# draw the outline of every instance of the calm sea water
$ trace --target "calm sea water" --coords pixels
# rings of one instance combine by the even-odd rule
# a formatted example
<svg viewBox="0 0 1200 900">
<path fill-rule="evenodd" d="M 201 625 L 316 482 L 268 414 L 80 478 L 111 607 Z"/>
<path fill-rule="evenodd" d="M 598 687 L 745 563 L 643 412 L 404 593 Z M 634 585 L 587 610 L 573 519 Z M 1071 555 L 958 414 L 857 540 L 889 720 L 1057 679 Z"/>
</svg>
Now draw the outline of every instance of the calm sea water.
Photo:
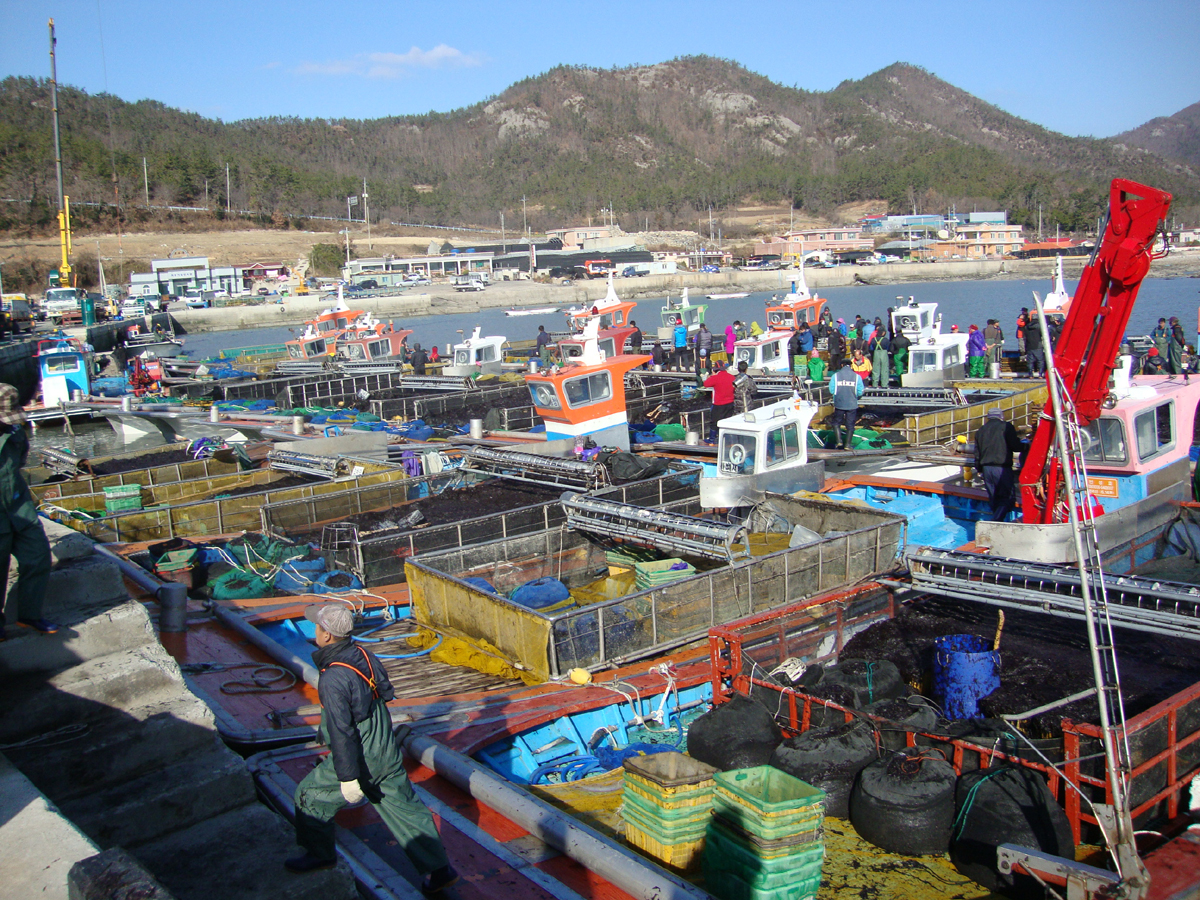
<svg viewBox="0 0 1200 900">
<path fill-rule="evenodd" d="M 955 323 L 965 332 L 970 324 L 985 325 L 988 318 L 1000 319 L 1008 347 L 1015 349 L 1015 321 L 1021 307 L 1033 307 L 1032 291 L 1036 290 L 1044 297 L 1050 289 L 1049 280 L 999 280 L 916 283 L 884 286 L 851 286 L 822 289 L 817 293 L 827 298 L 834 317 L 844 317 L 849 323 L 857 313 L 871 320 L 878 316 L 885 319 L 887 307 L 897 305 L 897 296 L 913 297 L 919 302 L 936 302 L 946 331 Z M 424 348 L 436 343 L 443 348 L 461 340 L 459 332 L 469 334 L 476 325 L 482 326 L 484 334 L 502 334 L 514 340 L 534 338 L 539 323 L 554 331 L 563 325 L 563 317 L 557 313 L 544 316 L 506 317 L 502 309 L 490 309 L 471 314 L 433 315 L 396 321 L 396 325 L 415 330 L 410 342 L 420 342 Z M 1189 339 L 1195 336 L 1200 298 L 1200 278 L 1153 279 L 1144 280 L 1127 332 L 1132 335 L 1149 334 L 1160 317 L 1178 316 Z M 699 292 L 691 292 L 692 303 L 708 303 L 706 320 L 711 330 L 720 333 L 736 319 L 764 324 L 765 302 L 789 289 L 782 280 L 780 291 L 756 292 L 743 299 L 709 301 Z M 280 343 L 294 336 L 290 328 L 279 326 L 252 330 L 191 335 L 186 340 L 186 349 L 193 358 L 203 358 L 228 348 Z M 633 316 L 645 332 L 661 325 L 662 298 L 641 300 Z M 1067 290 L 1073 293 L 1077 282 L 1068 279 Z"/>
<path fill-rule="evenodd" d="M 1015 319 L 1022 306 L 1033 308 L 1032 290 L 1044 295 L 1050 290 L 1049 280 L 999 280 L 919 283 L 884 286 L 852 286 L 823 289 L 818 293 L 828 299 L 833 315 L 852 321 L 857 313 L 869 319 L 885 316 L 888 307 L 897 305 L 897 297 L 913 297 L 919 302 L 937 302 L 945 330 L 957 323 L 964 332 L 971 323 L 983 326 L 988 318 L 999 318 L 1009 347 L 1015 349 Z M 395 321 L 397 325 L 414 329 L 413 343 L 446 345 L 460 341 L 460 332 L 468 333 L 479 324 L 485 334 L 501 334 L 515 340 L 534 338 L 539 323 L 554 331 L 563 325 L 561 314 L 510 318 L 497 308 L 473 314 L 435 315 Z M 1195 338 L 1200 297 L 1200 280 L 1191 278 L 1153 279 L 1144 280 L 1127 332 L 1131 335 L 1149 334 L 1160 317 L 1178 316 L 1189 339 Z M 124 447 L 107 424 L 94 423 L 75 427 L 73 437 L 60 426 L 42 430 L 34 439 L 35 446 L 75 447 L 75 452 L 94 455 L 121 451 Z M 229 348 L 281 343 L 294 334 L 285 326 L 242 331 L 189 335 L 184 346 L 193 358 L 203 358 Z M 764 322 L 765 302 L 789 289 L 782 279 L 779 291 L 754 293 L 743 299 L 708 301 L 699 293 L 692 294 L 693 303 L 708 303 L 707 323 L 718 334 L 735 319 Z M 641 300 L 633 317 L 648 332 L 661 323 L 662 298 Z M 1068 279 L 1067 290 L 1073 293 L 1077 283 Z"/>
</svg>

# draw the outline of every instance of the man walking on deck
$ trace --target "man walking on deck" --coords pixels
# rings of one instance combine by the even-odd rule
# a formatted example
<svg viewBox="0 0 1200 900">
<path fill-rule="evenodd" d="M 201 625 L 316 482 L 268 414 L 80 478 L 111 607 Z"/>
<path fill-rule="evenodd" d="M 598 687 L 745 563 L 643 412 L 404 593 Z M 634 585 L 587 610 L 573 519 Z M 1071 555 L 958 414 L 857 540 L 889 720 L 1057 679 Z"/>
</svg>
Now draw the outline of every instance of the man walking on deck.
<svg viewBox="0 0 1200 900">
<path fill-rule="evenodd" d="M 833 396 L 834 408 L 832 419 L 835 440 L 838 449 L 844 450 L 851 449 L 858 408 L 858 400 L 864 392 L 863 381 L 847 361 L 840 370 L 835 372 L 830 380 L 830 391 Z"/>
<path fill-rule="evenodd" d="M 1013 454 L 1021 451 L 1023 446 L 1012 424 L 1004 420 L 1002 411 L 994 407 L 988 411 L 986 423 L 975 433 L 975 457 L 976 467 L 982 474 L 991 504 L 992 521 L 1005 521 L 1015 506 L 1014 486 Z"/>
<path fill-rule="evenodd" d="M 536 340 L 536 350 L 543 367 L 548 367 L 550 364 L 550 353 L 551 337 L 545 330 L 544 325 L 539 325 Z"/>
<path fill-rule="evenodd" d="M 295 796 L 297 841 L 305 852 L 284 862 L 288 870 L 301 873 L 336 865 L 333 817 L 341 808 L 368 799 L 423 878 L 422 890 L 433 894 L 457 881 L 430 812 L 416 796 L 404 767 L 402 750 L 393 733 L 387 703 L 395 694 L 381 661 L 352 640 L 353 616 L 348 607 L 335 603 L 308 605 L 304 617 L 315 624 L 317 649 L 312 657 L 320 673 L 318 693 L 322 709 L 320 735 L 329 743 L 330 753 L 299 783 Z"/>
<path fill-rule="evenodd" d="M 26 418 L 20 404 L 18 390 L 10 384 L 0 384 L 0 642 L 6 638 L 5 603 L 10 557 L 17 558 L 18 568 L 15 595 L 8 617 L 41 633 L 53 634 L 59 627 L 41 617 L 51 566 L 51 555 L 48 541 L 39 520 L 36 506 L 20 469 L 25 465 L 30 445 L 24 430 Z"/>
</svg>

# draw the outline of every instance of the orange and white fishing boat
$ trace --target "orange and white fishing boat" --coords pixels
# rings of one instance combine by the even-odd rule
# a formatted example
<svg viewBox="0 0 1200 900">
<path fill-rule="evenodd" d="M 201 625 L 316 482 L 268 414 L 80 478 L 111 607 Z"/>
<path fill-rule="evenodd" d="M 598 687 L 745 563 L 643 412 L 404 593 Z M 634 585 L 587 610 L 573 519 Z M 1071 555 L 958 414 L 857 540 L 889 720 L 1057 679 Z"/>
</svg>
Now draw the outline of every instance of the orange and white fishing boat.
<svg viewBox="0 0 1200 900">
<path fill-rule="evenodd" d="M 567 361 L 563 367 L 525 376 L 536 412 L 545 422 L 547 440 L 590 438 L 599 445 L 629 450 L 629 441 L 624 378 L 625 372 L 649 362 L 649 355 L 622 353 L 607 357 L 599 348 L 600 316 L 591 316 L 578 340 L 582 343 L 579 355 Z"/>
<path fill-rule="evenodd" d="M 298 338 L 285 342 L 290 359 L 310 359 L 328 354 L 329 343 L 333 342 L 363 316 L 367 315 L 365 311 L 352 309 L 346 304 L 341 284 L 337 290 L 337 303 L 332 307 L 324 310 L 306 323 L 304 333 Z M 317 351 L 317 339 L 321 340 L 324 345 Z"/>
<path fill-rule="evenodd" d="M 811 293 L 807 286 L 803 268 L 800 268 L 798 281 L 792 282 L 792 291 L 778 302 L 769 302 L 766 309 L 767 331 L 790 331 L 802 322 L 806 322 L 811 326 L 816 325 L 827 300 Z"/>
</svg>

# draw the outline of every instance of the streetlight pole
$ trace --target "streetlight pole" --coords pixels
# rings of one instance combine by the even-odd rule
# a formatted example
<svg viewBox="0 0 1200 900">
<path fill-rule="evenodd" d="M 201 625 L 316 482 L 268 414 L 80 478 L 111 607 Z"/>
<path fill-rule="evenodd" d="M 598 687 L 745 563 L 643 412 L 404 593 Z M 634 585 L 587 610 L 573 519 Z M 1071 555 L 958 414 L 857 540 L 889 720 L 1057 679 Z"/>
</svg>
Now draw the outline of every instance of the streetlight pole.
<svg viewBox="0 0 1200 900">
<path fill-rule="evenodd" d="M 523 195 L 521 199 L 522 204 L 523 222 L 523 234 L 528 235 L 528 231 L 526 209 L 526 197 Z"/>
<path fill-rule="evenodd" d="M 362 194 L 364 210 L 364 218 L 366 223 L 368 242 L 368 248 L 372 250 L 373 246 L 371 241 L 368 200 L 367 185 L 365 178 L 363 180 L 363 190 Z"/>
</svg>

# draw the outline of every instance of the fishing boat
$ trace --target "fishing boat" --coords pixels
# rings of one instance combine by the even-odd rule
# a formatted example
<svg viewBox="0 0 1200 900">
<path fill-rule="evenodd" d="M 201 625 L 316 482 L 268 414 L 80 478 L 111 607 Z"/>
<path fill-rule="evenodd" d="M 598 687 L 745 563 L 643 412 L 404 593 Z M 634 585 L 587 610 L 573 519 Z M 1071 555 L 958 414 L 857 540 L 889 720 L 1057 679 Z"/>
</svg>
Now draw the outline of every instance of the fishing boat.
<svg viewBox="0 0 1200 900">
<path fill-rule="evenodd" d="M 701 324 L 705 322 L 707 304 L 692 304 L 689 298 L 688 288 L 684 287 L 682 294 L 678 299 L 673 299 L 668 296 L 665 304 L 661 310 L 662 327 L 660 331 L 660 338 L 667 339 L 673 335 L 675 327 L 681 324 L 685 326 L 689 335 L 697 333 Z"/>
<path fill-rule="evenodd" d="M 66 340 L 60 340 L 47 346 L 39 346 L 37 356 L 42 388 L 42 406 L 49 407 L 68 404 L 76 395 L 87 396 L 91 391 L 89 365 L 89 354 Z"/>
<path fill-rule="evenodd" d="M 792 335 L 791 331 L 785 331 L 772 329 L 761 335 L 741 340 L 735 342 L 734 359 L 736 363 L 746 362 L 749 369 L 764 372 L 779 372 L 783 373 L 788 371 L 788 343 Z"/>
<path fill-rule="evenodd" d="M 559 307 L 533 307 L 529 308 L 511 308 L 505 311 L 505 315 L 511 317 L 541 315 L 547 315 L 555 313 L 559 311 Z"/>
<path fill-rule="evenodd" d="M 482 336 L 481 327 L 477 325 L 471 336 L 458 344 L 454 345 L 450 364 L 443 369 L 442 375 L 464 377 L 488 374 L 500 374 L 503 370 L 503 347 L 507 340 L 506 336 Z"/>
<path fill-rule="evenodd" d="M 289 358 L 295 360 L 304 360 L 326 355 L 328 351 L 327 342 L 334 341 L 357 320 L 366 315 L 365 311 L 352 309 L 345 302 L 342 284 L 337 286 L 337 301 L 334 306 L 321 311 L 317 316 L 305 323 L 305 327 L 301 337 L 285 342 Z M 319 345 L 315 342 L 318 338 L 323 339 L 327 345 Z"/>
<path fill-rule="evenodd" d="M 580 339 L 579 353 L 560 368 L 545 374 L 527 374 L 525 378 L 536 412 L 545 422 L 547 440 L 581 440 L 589 438 L 599 445 L 629 450 L 628 414 L 625 399 L 625 373 L 650 361 L 649 355 L 619 353 L 606 357 L 599 349 L 600 316 L 591 316 Z"/>
<path fill-rule="evenodd" d="M 771 330 L 790 331 L 804 321 L 812 327 L 816 325 L 827 302 L 826 300 L 810 292 L 806 282 L 803 268 L 800 268 L 798 280 L 792 282 L 792 290 L 782 298 L 774 297 L 767 303 L 766 310 L 767 328 Z"/>
<path fill-rule="evenodd" d="M 893 329 L 898 333 L 902 332 L 911 342 L 908 353 L 907 368 L 901 376 L 901 387 L 942 387 L 965 376 L 967 335 L 955 332 L 945 333 L 941 332 L 942 318 L 937 311 L 937 303 L 919 303 L 910 295 L 907 304 L 894 309 L 891 315 Z"/>
<path fill-rule="evenodd" d="M 749 296 L 749 292 L 733 292 L 731 293 L 715 293 L 706 295 L 706 298 L 710 300 L 720 300 L 741 299 Z"/>
<path fill-rule="evenodd" d="M 134 330 L 139 326 L 134 326 L 125 337 L 124 347 L 129 357 L 139 356 L 145 359 L 164 359 L 177 357 L 183 353 L 183 342 L 172 333 L 156 331 L 142 333 Z"/>
</svg>

